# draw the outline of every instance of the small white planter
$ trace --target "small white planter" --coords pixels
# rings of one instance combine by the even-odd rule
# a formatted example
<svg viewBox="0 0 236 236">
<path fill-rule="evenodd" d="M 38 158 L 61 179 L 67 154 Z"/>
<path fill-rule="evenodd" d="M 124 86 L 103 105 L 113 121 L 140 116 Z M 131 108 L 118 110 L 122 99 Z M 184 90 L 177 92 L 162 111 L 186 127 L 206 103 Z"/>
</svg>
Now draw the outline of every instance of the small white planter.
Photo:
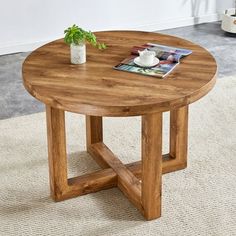
<svg viewBox="0 0 236 236">
<path fill-rule="evenodd" d="M 227 9 L 223 15 L 222 20 L 222 29 L 227 32 L 232 33 L 236 33 L 236 16 L 231 16 L 234 15 L 235 15 L 235 8 L 230 8 L 232 9 Z"/>
<path fill-rule="evenodd" d="M 71 63 L 74 64 L 82 64 L 86 62 L 86 47 L 85 43 L 82 43 L 78 45 L 74 44 L 72 44 L 70 45 L 71 59 Z"/>
</svg>

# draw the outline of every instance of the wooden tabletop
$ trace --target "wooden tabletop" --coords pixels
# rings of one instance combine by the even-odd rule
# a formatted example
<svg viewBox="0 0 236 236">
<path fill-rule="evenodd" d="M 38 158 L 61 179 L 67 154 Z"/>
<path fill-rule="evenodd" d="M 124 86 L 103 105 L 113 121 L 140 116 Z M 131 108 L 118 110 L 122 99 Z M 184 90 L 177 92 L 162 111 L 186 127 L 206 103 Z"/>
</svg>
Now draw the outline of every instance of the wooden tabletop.
<svg viewBox="0 0 236 236">
<path fill-rule="evenodd" d="M 104 52 L 87 45 L 87 63 L 80 65 L 74 65 L 70 64 L 70 53 L 69 46 L 64 43 L 62 39 L 54 41 L 41 47 L 30 54 L 26 59 L 23 65 L 23 78 L 24 84 L 29 93 L 42 102 L 53 107 L 69 111 L 88 115 L 99 116 L 124 116 L 143 115 L 149 113 L 170 110 L 174 108 L 187 105 L 201 98 L 211 90 L 215 83 L 217 67 L 215 60 L 207 50 L 198 45 L 186 40 L 172 36 L 154 33 L 134 31 L 108 31 L 95 33 L 99 41 L 104 42 L 109 46 Z M 114 70 L 113 67 L 130 55 L 130 51 L 133 46 L 147 43 L 148 42 L 190 49 L 194 52 L 182 60 L 175 70 L 163 79 L 154 78 L 137 74 Z"/>
</svg>

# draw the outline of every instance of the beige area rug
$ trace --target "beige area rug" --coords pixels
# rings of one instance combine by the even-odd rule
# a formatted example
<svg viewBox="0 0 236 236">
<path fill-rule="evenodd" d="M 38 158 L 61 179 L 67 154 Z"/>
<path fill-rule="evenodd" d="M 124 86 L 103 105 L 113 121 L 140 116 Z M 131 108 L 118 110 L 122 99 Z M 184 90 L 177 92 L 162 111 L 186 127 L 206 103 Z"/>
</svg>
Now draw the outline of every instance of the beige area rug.
<svg viewBox="0 0 236 236">
<path fill-rule="evenodd" d="M 144 220 L 140 214 L 116 188 L 76 198 L 55 204 L 49 197 L 45 113 L 31 115 L 0 121 L 0 236 L 17 235 L 83 235 L 87 236 L 102 235 L 144 235 L 185 236 L 208 235 L 221 236 L 236 235 L 236 78 L 229 77 L 219 80 L 214 90 L 207 96 L 190 106 L 189 155 L 189 161 L 188 168 L 182 171 L 168 174 L 163 176 L 163 194 L 162 217 L 156 220 L 148 222 Z M 111 118 L 105 119 L 105 141 L 116 154 L 126 163 L 140 159 L 140 118 L 133 118 Z M 85 152 L 85 138 L 84 117 L 76 114 L 67 114 L 69 165 L 70 177 L 98 169 L 98 167 Z M 164 150 L 167 151 L 168 114 L 165 114 L 164 144 Z"/>
</svg>

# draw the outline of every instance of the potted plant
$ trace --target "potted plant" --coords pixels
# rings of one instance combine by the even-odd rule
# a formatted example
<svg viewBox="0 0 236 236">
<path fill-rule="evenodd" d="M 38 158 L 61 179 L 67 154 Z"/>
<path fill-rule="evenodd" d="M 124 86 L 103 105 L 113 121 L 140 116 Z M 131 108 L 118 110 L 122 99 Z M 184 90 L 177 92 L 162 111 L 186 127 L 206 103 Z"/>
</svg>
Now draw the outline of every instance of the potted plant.
<svg viewBox="0 0 236 236">
<path fill-rule="evenodd" d="M 222 29 L 227 32 L 234 33 L 236 33 L 236 0 L 235 1 L 235 8 L 233 8 L 227 9 L 223 15 L 222 20 Z"/>
<path fill-rule="evenodd" d="M 81 28 L 80 28 L 75 24 L 65 30 L 64 33 L 65 35 L 64 40 L 69 46 L 70 44 L 71 59 L 71 63 L 74 64 L 81 64 L 86 62 L 86 42 L 90 43 L 90 44 L 99 49 L 105 49 L 106 45 L 103 43 L 98 43 L 95 35 L 91 31 L 87 31 Z"/>
</svg>

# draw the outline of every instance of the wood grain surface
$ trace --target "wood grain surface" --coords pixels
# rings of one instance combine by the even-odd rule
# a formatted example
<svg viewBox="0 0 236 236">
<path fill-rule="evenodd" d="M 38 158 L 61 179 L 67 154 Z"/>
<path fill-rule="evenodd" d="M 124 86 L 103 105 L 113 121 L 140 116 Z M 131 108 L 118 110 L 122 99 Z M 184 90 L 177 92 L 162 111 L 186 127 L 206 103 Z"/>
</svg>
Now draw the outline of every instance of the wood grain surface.
<svg viewBox="0 0 236 236">
<path fill-rule="evenodd" d="M 162 181 L 162 113 L 156 113 L 142 116 L 142 195 L 141 193 L 142 198 L 141 200 L 144 211 L 144 216 L 147 220 L 151 220 L 157 218 L 161 216 L 161 209 Z"/>
<path fill-rule="evenodd" d="M 57 202 L 63 195 L 64 191 L 67 187 L 67 156 L 66 147 L 65 124 L 65 112 L 62 110 L 55 109 L 47 105 L 46 110 L 47 126 L 48 148 L 49 170 L 51 197 Z"/>
<path fill-rule="evenodd" d="M 60 39 L 45 45 L 31 53 L 24 62 L 23 67 L 23 79 L 26 89 L 36 98 L 51 107 L 93 116 L 123 116 L 144 115 L 149 113 L 165 111 L 190 104 L 205 95 L 214 85 L 217 68 L 215 60 L 209 52 L 200 46 L 186 40 L 171 36 L 161 34 L 135 31 L 107 31 L 105 32 L 95 32 L 99 41 L 104 42 L 108 45 L 107 50 L 100 51 L 87 44 L 87 63 L 80 65 L 74 65 L 70 64 L 70 60 L 69 47 Z M 131 46 L 147 43 L 148 42 L 162 44 L 189 49 L 193 50 L 193 54 L 181 60 L 181 64 L 168 76 L 164 79 L 159 79 L 131 73 L 114 70 L 113 67 L 130 55 Z"/>
</svg>

